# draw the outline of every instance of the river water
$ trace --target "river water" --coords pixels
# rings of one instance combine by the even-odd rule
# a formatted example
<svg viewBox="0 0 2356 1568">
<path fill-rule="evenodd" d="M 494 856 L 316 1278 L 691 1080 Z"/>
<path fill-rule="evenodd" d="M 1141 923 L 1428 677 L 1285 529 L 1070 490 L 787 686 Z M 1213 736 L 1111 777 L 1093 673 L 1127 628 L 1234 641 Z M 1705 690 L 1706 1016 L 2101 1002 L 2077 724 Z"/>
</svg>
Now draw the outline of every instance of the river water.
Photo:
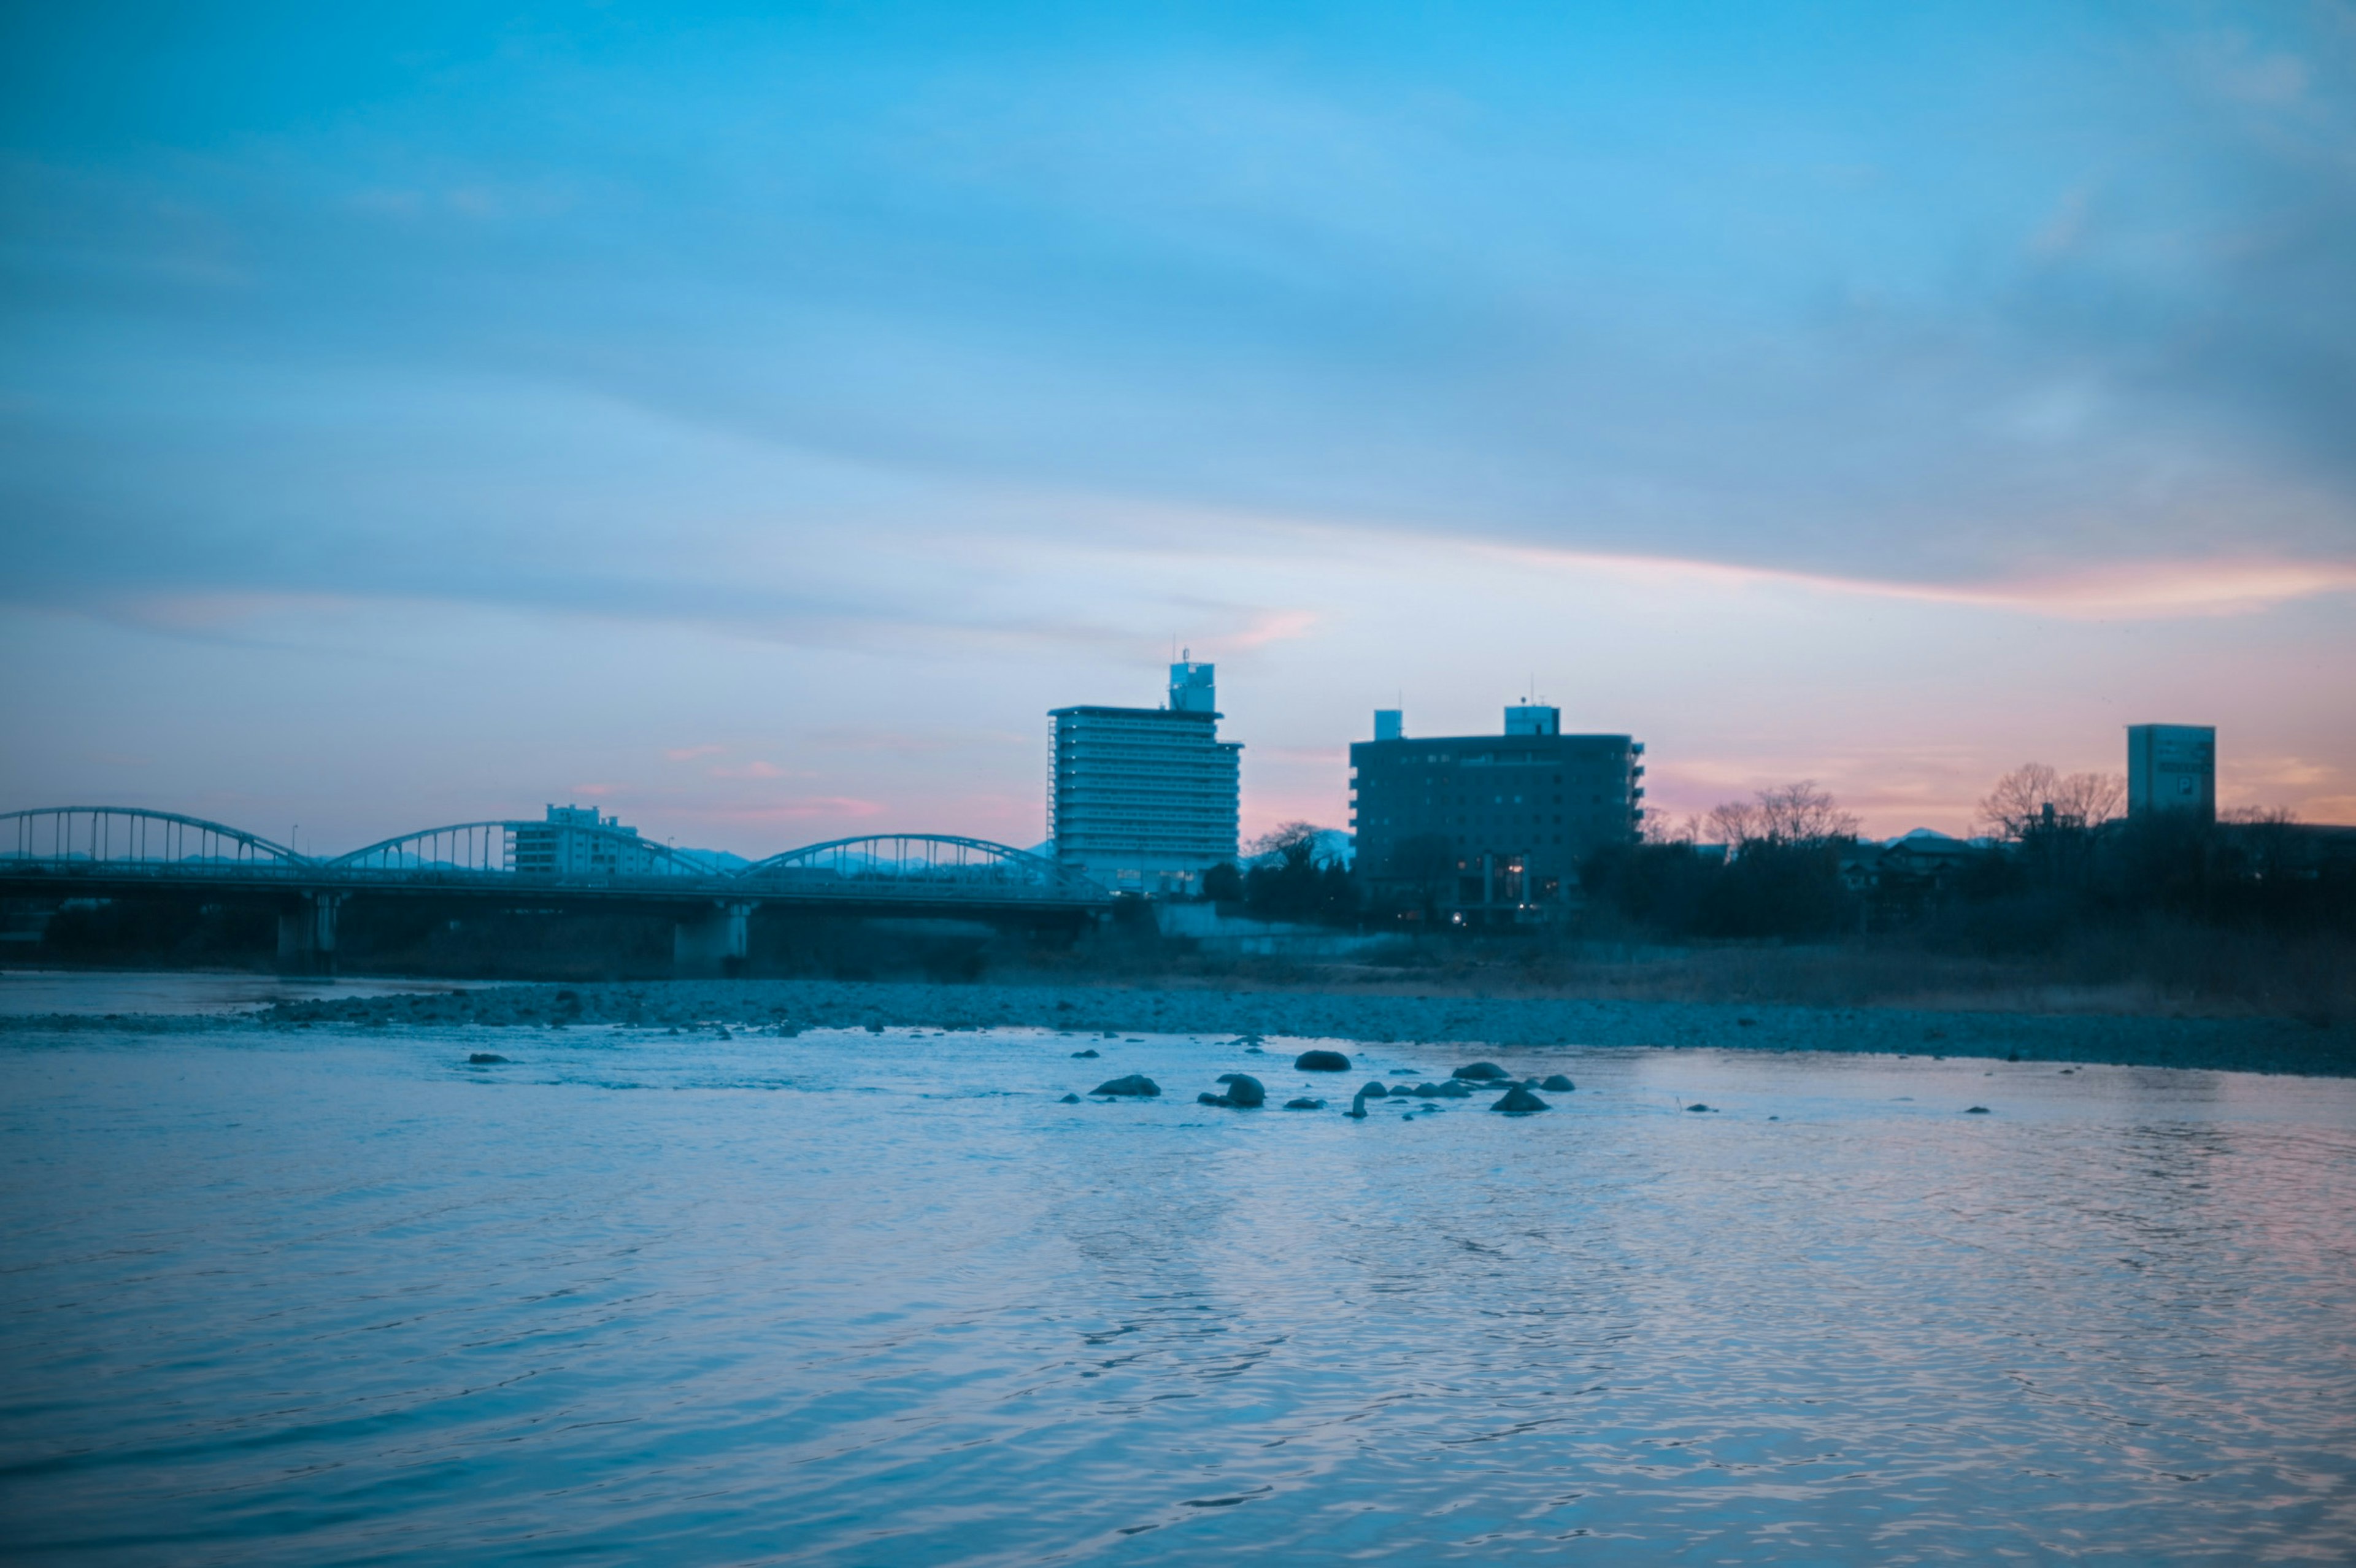
<svg viewBox="0 0 2356 1568">
<path fill-rule="evenodd" d="M 1578 1082 L 1547 1115 L 1338 1113 L 1365 1077 L 1443 1076 L 1464 1051 L 1337 1042 L 1358 1060 L 1323 1114 L 1274 1108 L 1307 1085 L 1284 1042 L 997 1032 L 562 1029 L 45 1030 L 0 1030 L 0 1538 L 18 1559 L 103 1563 L 970 1563 L 2348 1562 L 2356 1521 L 2356 1083 L 2167 1071 L 1690 1051 L 1486 1054 Z M 1168 1091 L 1158 1103 L 1061 1104 L 1060 1093 L 1141 1070 Z M 1243 1114 L 1193 1104 L 1222 1071 L 1263 1076 L 1271 1106 Z"/>
</svg>

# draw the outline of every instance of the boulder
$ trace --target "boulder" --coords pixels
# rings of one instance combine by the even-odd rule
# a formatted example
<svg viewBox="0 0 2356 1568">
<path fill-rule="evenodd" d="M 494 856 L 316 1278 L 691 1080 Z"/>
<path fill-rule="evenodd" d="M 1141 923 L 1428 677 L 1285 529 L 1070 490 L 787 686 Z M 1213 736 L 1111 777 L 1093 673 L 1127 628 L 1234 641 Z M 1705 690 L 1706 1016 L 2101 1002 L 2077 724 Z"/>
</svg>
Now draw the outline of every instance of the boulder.
<svg viewBox="0 0 2356 1568">
<path fill-rule="evenodd" d="M 1098 1095 L 1130 1097 L 1157 1097 L 1162 1092 L 1156 1082 L 1142 1074 L 1130 1074 L 1103 1083 L 1090 1093 Z"/>
<path fill-rule="evenodd" d="M 1457 1079 L 1481 1083 L 1495 1082 L 1505 1079 L 1509 1076 L 1502 1068 L 1490 1061 L 1478 1061 L 1455 1068 L 1452 1076 Z"/>
<path fill-rule="evenodd" d="M 1988 1107 L 1978 1105 L 1975 1105 L 1967 1108 L 1966 1114 L 1973 1115 L 1987 1115 L 1990 1114 Z"/>
<path fill-rule="evenodd" d="M 1092 1048 L 1070 1053 L 1074 1059 L 1096 1059 L 1100 1056 L 1100 1052 Z"/>
<path fill-rule="evenodd" d="M 1357 1093 L 1357 1097 L 1364 1099 L 1380 1099 L 1387 1096 L 1389 1090 L 1379 1081 L 1369 1081 Z"/>
<path fill-rule="evenodd" d="M 510 1059 L 496 1053 L 477 1051 L 471 1054 L 468 1059 L 468 1065 L 483 1066 L 507 1064 Z"/>
<path fill-rule="evenodd" d="M 1552 1107 L 1525 1086 L 1515 1084 L 1491 1106 L 1490 1110 L 1515 1115 L 1546 1111 Z"/>
<path fill-rule="evenodd" d="M 1575 1083 L 1566 1076 L 1558 1073 L 1546 1078 L 1537 1087 L 1552 1093 L 1570 1093 L 1575 1091 Z"/>
<path fill-rule="evenodd" d="M 1081 1103 L 1080 1096 L 1076 1093 L 1068 1093 L 1062 1097 L 1059 1103 L 1068 1104 L 1077 1104 Z"/>
<path fill-rule="evenodd" d="M 1257 1079 L 1248 1074 L 1230 1073 L 1221 1075 L 1217 1082 L 1226 1085 L 1226 1102 L 1239 1108 L 1258 1107 L 1264 1104 L 1266 1097 L 1265 1086 Z"/>
<path fill-rule="evenodd" d="M 1472 1090 L 1464 1083 L 1452 1078 L 1437 1085 L 1439 1097 L 1456 1099 L 1472 1097 Z"/>
<path fill-rule="evenodd" d="M 1711 1108 L 1705 1104 L 1696 1103 L 1686 1107 L 1687 1111 L 1693 1113 L 1705 1113 L 1709 1112 Z"/>
<path fill-rule="evenodd" d="M 1350 1059 L 1342 1052 L 1327 1050 L 1312 1050 L 1301 1053 L 1294 1060 L 1295 1070 L 1305 1072 L 1347 1072 L 1351 1066 Z"/>
<path fill-rule="evenodd" d="M 1309 1111 L 1321 1110 L 1326 1108 L 1326 1102 L 1322 1098 L 1300 1097 L 1287 1102 L 1284 1108 L 1288 1110 L 1301 1110 Z"/>
</svg>

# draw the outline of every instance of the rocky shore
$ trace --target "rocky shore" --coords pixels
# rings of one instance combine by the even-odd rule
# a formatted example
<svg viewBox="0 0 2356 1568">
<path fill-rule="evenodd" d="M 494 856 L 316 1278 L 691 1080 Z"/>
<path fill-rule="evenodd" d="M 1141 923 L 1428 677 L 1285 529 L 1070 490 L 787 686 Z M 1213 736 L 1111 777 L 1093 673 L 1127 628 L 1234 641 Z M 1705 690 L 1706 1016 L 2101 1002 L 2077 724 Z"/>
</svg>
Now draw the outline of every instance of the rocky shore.
<svg viewBox="0 0 2356 1568">
<path fill-rule="evenodd" d="M 573 985 L 542 984 L 281 1003 L 239 1020 L 143 1019 L 152 1028 L 452 1025 L 531 1028 L 602 1024 L 797 1031 L 819 1028 L 1046 1028 L 1096 1033 L 1258 1034 L 1274 1040 L 1408 1042 L 1505 1048 L 1584 1047 L 1714 1048 L 1936 1055 L 2356 1077 L 2356 1028 L 2274 1019 L 2166 1018 L 1749 1006 L 1553 997 L 1035 984 L 948 985 L 819 981 L 670 981 Z M 15 1019 L 48 1029 L 126 1027 L 130 1019 Z"/>
</svg>

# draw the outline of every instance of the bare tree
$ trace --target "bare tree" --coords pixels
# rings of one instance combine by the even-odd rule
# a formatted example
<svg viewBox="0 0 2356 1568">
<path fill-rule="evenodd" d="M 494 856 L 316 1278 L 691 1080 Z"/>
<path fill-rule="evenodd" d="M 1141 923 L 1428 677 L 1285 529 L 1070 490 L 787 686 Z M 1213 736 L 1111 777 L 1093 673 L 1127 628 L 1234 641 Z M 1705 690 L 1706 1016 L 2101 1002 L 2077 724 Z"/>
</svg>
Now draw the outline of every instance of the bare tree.
<svg viewBox="0 0 2356 1568">
<path fill-rule="evenodd" d="M 1762 844 L 1815 847 L 1856 837 L 1860 826 L 1858 816 L 1838 808 L 1833 797 L 1810 780 L 1758 791 L 1752 801 L 1726 802 L 1711 809 L 1707 817 L 1708 829 L 1717 840 L 1736 848 Z"/>
<path fill-rule="evenodd" d="M 1320 837 L 1325 830 L 1308 821 L 1293 821 L 1281 824 L 1253 841 L 1247 859 L 1264 864 L 1274 864 L 1296 859 L 1305 863 L 1322 865 L 1339 857 L 1324 849 Z"/>
<path fill-rule="evenodd" d="M 1761 811 L 1756 804 L 1749 801 L 1731 801 L 1712 807 L 1705 818 L 1713 842 L 1736 847 L 1761 839 L 1764 836 Z"/>
<path fill-rule="evenodd" d="M 1643 842 L 1656 845 L 1692 845 L 1702 837 L 1707 825 L 1704 818 L 1697 815 L 1689 815 L 1681 819 L 1648 813 L 1642 823 L 1641 837 Z"/>
<path fill-rule="evenodd" d="M 2063 776 L 2049 764 L 2029 762 L 2000 776 L 1978 807 L 1979 817 L 1997 837 L 2015 841 L 2047 826 L 2078 830 L 2097 827 L 2116 815 L 2125 799 L 2125 780 L 2116 774 L 2087 772 Z"/>
<path fill-rule="evenodd" d="M 2058 773 L 2050 764 L 2029 762 L 2001 775 L 1978 805 L 1978 816 L 1995 837 L 2016 841 L 2036 827 L 2046 804 L 2053 799 L 2059 785 Z"/>
<path fill-rule="evenodd" d="M 1815 846 L 1857 837 L 1861 823 L 1855 815 L 1840 810 L 1831 795 L 1817 786 L 1812 779 L 1758 792 L 1760 808 L 1766 830 L 1764 836 L 1771 842 Z"/>
<path fill-rule="evenodd" d="M 2082 771 L 2060 779 L 2054 799 L 2056 816 L 2077 828 L 2096 827 L 2118 815 L 2126 800 L 2126 781 L 2122 774 Z"/>
</svg>

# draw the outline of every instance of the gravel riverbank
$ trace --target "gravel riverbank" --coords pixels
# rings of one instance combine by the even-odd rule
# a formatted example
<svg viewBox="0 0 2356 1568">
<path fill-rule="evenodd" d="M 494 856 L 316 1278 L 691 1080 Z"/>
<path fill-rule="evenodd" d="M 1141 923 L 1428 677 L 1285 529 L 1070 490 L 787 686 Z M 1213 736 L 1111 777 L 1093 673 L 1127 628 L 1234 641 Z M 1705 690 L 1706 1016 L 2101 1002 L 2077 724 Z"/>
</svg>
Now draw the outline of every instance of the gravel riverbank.
<svg viewBox="0 0 2356 1568">
<path fill-rule="evenodd" d="M 436 1023 L 513 1028 L 615 1024 L 668 1027 L 718 1023 L 734 1029 L 1042 1027 L 1088 1032 L 1212 1034 L 1527 1048 L 1557 1046 L 1751 1049 L 1957 1056 L 2356 1077 L 2356 1027 L 2265 1019 L 2172 1018 L 1717 1005 L 1547 997 L 1025 984 L 949 985 L 817 981 L 671 981 L 636 983 L 502 986 L 461 992 L 338 997 L 283 1003 L 246 1018 L 235 1027 Z M 126 1019 L 17 1019 L 47 1029 L 123 1026 Z M 154 1028 L 223 1027 L 193 1018 Z"/>
</svg>

